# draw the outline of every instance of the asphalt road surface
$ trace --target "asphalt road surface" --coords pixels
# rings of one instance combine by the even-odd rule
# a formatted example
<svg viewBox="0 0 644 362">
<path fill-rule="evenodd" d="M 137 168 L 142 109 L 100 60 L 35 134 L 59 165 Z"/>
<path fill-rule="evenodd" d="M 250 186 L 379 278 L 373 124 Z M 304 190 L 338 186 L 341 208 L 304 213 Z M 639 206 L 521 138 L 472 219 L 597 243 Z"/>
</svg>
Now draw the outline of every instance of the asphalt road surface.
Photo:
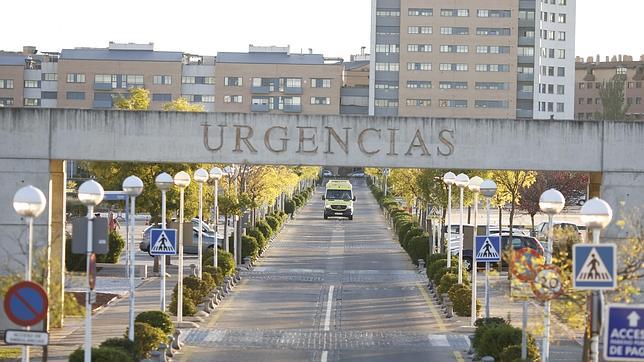
<svg viewBox="0 0 644 362">
<path fill-rule="evenodd" d="M 183 336 L 186 346 L 178 359 L 188 361 L 382 361 L 463 361 L 462 352 L 468 348 L 467 335 L 449 332 L 422 288 L 425 282 L 398 243 L 392 240 L 392 233 L 369 190 L 360 179 L 354 187 L 357 198 L 354 220 L 336 219 L 323 220 L 323 204 L 320 188 L 309 205 L 291 221 L 254 270 L 243 274 L 243 280 L 201 328 L 186 331 Z"/>
</svg>

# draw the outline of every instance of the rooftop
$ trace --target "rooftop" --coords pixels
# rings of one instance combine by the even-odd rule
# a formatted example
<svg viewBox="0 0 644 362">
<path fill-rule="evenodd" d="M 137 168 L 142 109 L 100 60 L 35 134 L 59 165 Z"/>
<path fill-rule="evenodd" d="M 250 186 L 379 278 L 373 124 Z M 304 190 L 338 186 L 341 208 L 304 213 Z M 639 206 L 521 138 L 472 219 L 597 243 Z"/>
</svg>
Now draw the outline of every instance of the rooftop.
<svg viewBox="0 0 644 362">
<path fill-rule="evenodd" d="M 103 60 L 126 61 L 146 61 L 169 62 L 181 62 L 183 58 L 183 53 L 181 52 L 158 51 L 146 50 L 119 50 L 103 48 L 78 48 L 74 49 L 63 49 L 60 58 L 64 60 Z"/>
<path fill-rule="evenodd" d="M 255 52 L 257 51 L 249 53 L 225 52 L 218 52 L 217 57 L 217 63 L 234 63 L 257 64 L 288 64 L 311 65 L 322 65 L 326 63 L 322 54 L 293 54 L 273 52 Z"/>
</svg>

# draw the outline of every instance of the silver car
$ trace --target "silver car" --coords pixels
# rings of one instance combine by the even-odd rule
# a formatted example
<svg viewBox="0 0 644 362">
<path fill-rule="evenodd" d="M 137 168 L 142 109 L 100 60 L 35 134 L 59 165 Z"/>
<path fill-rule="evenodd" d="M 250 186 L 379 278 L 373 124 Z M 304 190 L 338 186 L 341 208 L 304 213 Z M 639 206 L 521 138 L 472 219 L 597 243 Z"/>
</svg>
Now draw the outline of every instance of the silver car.
<svg viewBox="0 0 644 362">
<path fill-rule="evenodd" d="M 188 241 L 184 240 L 184 253 L 191 254 L 198 254 L 198 242 L 199 238 L 198 219 L 193 219 L 193 235 L 192 240 Z M 161 228 L 160 224 L 155 224 L 147 227 L 143 232 L 142 236 L 143 240 L 140 244 L 140 250 L 144 251 L 149 253 L 150 241 L 150 230 L 154 228 Z M 215 234 L 209 226 L 207 230 L 204 226 L 203 235 L 203 247 L 205 250 L 212 249 L 215 239 Z M 223 248 L 224 243 L 223 236 L 219 236 L 217 239 L 217 244 L 220 249 Z M 198 221 L 196 224 L 194 220 Z M 201 224 L 205 226 L 205 223 Z"/>
</svg>

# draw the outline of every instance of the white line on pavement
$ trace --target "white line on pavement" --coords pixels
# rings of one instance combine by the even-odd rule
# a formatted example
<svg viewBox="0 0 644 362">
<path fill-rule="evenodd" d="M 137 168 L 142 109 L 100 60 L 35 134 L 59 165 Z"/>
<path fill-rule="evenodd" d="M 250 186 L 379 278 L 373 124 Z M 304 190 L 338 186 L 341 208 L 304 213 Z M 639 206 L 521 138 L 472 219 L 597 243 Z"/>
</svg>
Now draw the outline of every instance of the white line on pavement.
<svg viewBox="0 0 644 362">
<path fill-rule="evenodd" d="M 332 284 L 329 288 L 328 298 L 327 303 L 327 307 L 324 325 L 324 331 L 330 331 L 331 309 L 332 311 L 332 302 L 334 287 Z"/>
<path fill-rule="evenodd" d="M 321 362 L 327 362 L 328 351 L 323 351 L 321 355 Z"/>
</svg>

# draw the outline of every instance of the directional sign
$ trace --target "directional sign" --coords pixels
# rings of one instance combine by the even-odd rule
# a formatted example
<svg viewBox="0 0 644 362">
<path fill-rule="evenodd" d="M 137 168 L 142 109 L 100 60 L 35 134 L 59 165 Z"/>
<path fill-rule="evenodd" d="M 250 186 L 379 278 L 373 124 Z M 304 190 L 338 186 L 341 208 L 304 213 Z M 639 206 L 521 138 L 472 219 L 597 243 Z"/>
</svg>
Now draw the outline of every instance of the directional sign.
<svg viewBox="0 0 644 362">
<path fill-rule="evenodd" d="M 635 305 L 619 304 L 612 304 L 607 306 L 607 327 L 604 334 L 604 358 L 608 361 L 644 361 L 644 304 Z"/>
<path fill-rule="evenodd" d="M 177 246 L 176 239 L 177 229 L 151 229 L 150 234 L 150 255 L 177 255 Z"/>
<path fill-rule="evenodd" d="M 598 290 L 602 289 L 611 290 L 617 288 L 616 257 L 616 249 L 615 244 L 575 244 L 573 247 L 573 288 L 576 289 Z"/>
<path fill-rule="evenodd" d="M 47 295 L 43 289 L 39 284 L 29 281 L 23 281 L 13 285 L 5 294 L 4 303 L 4 309 L 7 316 L 11 321 L 21 326 L 31 326 L 41 322 L 47 312 L 48 302 Z"/>
<path fill-rule="evenodd" d="M 49 334 L 46 332 L 35 331 L 15 330 L 6 330 L 4 337 L 5 343 L 12 345 L 35 345 L 44 346 L 49 344 Z"/>
<path fill-rule="evenodd" d="M 476 246 L 475 250 L 476 254 L 476 262 L 499 262 L 501 258 L 500 256 L 501 244 L 501 237 L 497 235 L 498 236 L 476 236 Z"/>
<path fill-rule="evenodd" d="M 451 238 L 449 242 L 449 247 L 451 254 L 456 254 L 459 252 L 461 239 L 460 234 L 455 233 L 451 233 Z M 447 233 L 445 233 L 445 234 L 445 239 L 449 238 Z"/>
</svg>

